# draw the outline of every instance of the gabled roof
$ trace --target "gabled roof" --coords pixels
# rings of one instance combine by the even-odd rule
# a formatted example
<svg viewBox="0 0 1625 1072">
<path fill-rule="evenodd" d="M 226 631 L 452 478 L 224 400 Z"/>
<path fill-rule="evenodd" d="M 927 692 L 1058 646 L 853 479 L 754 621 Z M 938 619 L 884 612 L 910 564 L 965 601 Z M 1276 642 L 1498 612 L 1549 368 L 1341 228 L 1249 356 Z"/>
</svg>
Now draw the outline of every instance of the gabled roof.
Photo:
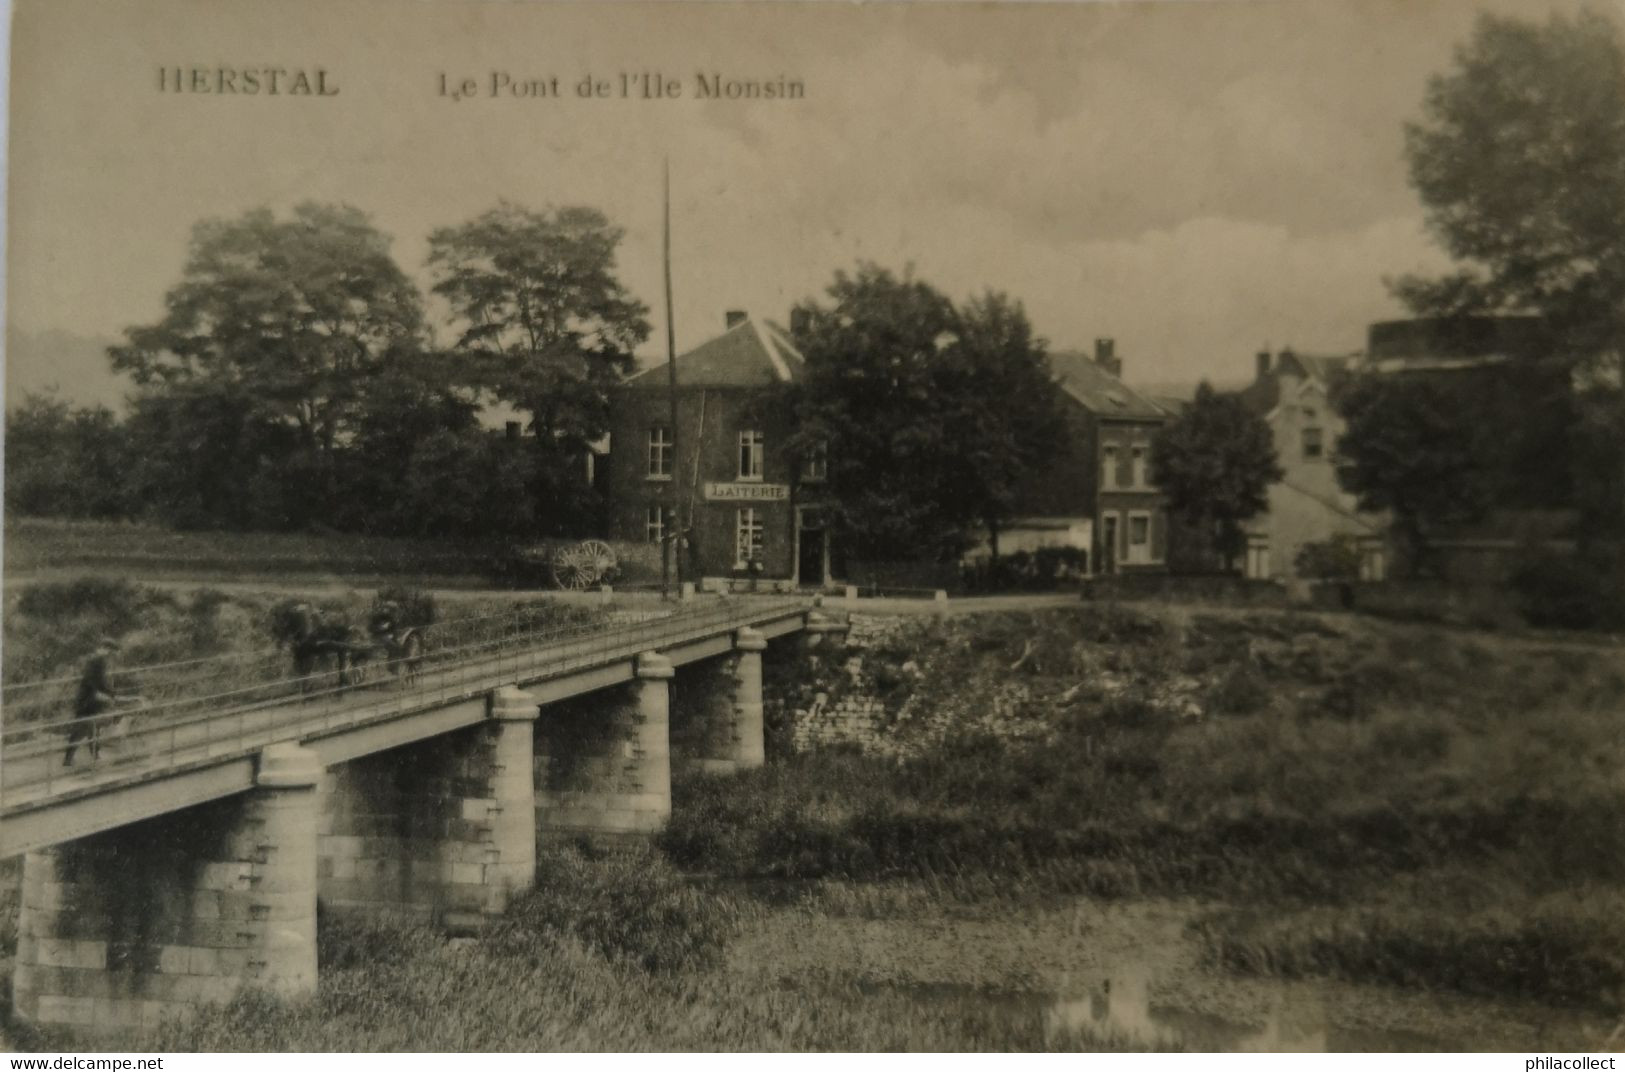
<svg viewBox="0 0 1625 1072">
<path fill-rule="evenodd" d="M 1359 360 L 1359 355 L 1311 355 L 1283 349 L 1273 360 L 1270 370 L 1237 393 L 1247 407 L 1259 415 L 1266 415 L 1272 412 L 1282 401 L 1281 382 L 1283 373 L 1288 373 L 1302 380 L 1327 384 L 1334 373 L 1347 369 Z"/>
<path fill-rule="evenodd" d="M 1165 420 L 1170 414 L 1149 398 L 1128 387 L 1118 378 L 1098 365 L 1090 356 L 1080 351 L 1057 351 L 1050 354 L 1051 366 L 1063 391 L 1097 416 L 1108 418 L 1150 420 Z"/>
<path fill-rule="evenodd" d="M 773 322 L 746 318 L 721 334 L 678 356 L 676 362 L 678 387 L 763 387 L 800 380 L 805 361 L 785 330 Z M 628 377 L 624 385 L 633 388 L 664 389 L 668 382 L 668 362 L 662 362 Z"/>
</svg>

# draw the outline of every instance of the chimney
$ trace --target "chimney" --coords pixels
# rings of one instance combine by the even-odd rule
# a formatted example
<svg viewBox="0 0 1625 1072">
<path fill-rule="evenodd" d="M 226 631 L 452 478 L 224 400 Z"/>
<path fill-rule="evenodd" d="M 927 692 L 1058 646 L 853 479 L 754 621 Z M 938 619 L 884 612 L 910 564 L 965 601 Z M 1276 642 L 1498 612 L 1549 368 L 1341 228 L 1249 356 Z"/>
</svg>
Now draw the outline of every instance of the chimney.
<svg viewBox="0 0 1625 1072">
<path fill-rule="evenodd" d="M 810 311 L 801 307 L 793 307 L 789 315 L 789 328 L 792 339 L 798 339 L 806 334 L 810 326 Z"/>
<path fill-rule="evenodd" d="M 1095 339 L 1095 364 L 1116 377 L 1121 375 L 1122 365 L 1121 359 L 1115 355 L 1115 343 L 1113 338 L 1107 337 Z"/>
<path fill-rule="evenodd" d="M 1271 367 L 1271 354 L 1267 348 L 1258 351 L 1256 355 L 1256 379 L 1262 379 L 1269 374 Z"/>
<path fill-rule="evenodd" d="M 730 330 L 745 322 L 749 316 L 745 310 L 728 310 L 725 314 L 726 329 Z"/>
</svg>

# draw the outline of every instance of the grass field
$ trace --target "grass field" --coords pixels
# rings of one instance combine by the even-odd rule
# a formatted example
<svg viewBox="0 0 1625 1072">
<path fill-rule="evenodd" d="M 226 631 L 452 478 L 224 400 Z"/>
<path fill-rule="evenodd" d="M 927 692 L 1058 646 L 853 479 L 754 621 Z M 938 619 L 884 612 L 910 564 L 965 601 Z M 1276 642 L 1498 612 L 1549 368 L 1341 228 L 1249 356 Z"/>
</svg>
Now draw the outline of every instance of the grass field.
<svg viewBox="0 0 1625 1072">
<path fill-rule="evenodd" d="M 39 576 L 61 579 L 64 575 L 93 572 L 126 576 L 240 579 L 296 576 L 306 580 L 419 579 L 439 584 L 549 586 L 545 570 L 514 562 L 514 549 L 504 542 L 437 541 L 376 537 L 353 534 L 197 532 L 180 532 L 149 525 L 20 518 L 7 520 L 4 533 L 4 571 L 8 579 Z M 643 583 L 659 577 L 658 552 L 643 544 L 615 544 L 622 563 L 621 581 Z"/>
</svg>

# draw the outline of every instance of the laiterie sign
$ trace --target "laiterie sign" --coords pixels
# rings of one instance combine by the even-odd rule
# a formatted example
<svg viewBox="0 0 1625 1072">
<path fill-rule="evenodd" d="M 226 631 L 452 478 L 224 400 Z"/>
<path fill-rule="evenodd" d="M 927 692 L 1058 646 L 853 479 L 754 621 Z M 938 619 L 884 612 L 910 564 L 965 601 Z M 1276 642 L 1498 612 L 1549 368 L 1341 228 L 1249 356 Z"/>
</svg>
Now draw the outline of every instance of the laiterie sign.
<svg viewBox="0 0 1625 1072">
<path fill-rule="evenodd" d="M 709 501 L 737 501 L 741 502 L 786 501 L 789 496 L 789 485 L 779 484 L 705 482 L 704 487 L 704 496 Z"/>
</svg>

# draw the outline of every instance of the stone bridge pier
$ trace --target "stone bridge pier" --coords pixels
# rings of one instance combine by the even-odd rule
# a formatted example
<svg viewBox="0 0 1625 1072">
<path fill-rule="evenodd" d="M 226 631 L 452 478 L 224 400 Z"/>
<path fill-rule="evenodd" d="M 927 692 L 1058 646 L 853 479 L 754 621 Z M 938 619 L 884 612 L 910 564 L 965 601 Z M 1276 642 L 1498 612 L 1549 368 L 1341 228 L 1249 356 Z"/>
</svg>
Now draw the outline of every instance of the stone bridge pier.
<svg viewBox="0 0 1625 1072">
<path fill-rule="evenodd" d="M 757 630 L 746 628 L 736 632 L 733 651 L 718 657 L 689 664 L 678 672 L 671 699 L 671 735 L 674 765 L 721 774 L 758 768 L 765 764 L 762 664 L 767 642 Z"/>
<path fill-rule="evenodd" d="M 484 918 L 502 912 L 512 894 L 535 883 L 536 820 L 531 773 L 537 706 L 531 696 L 511 686 L 496 692 L 487 721 L 402 747 L 366 755 L 328 769 L 322 776 L 317 854 L 321 899 L 324 909 L 381 916 L 403 916 L 437 923 L 459 933 L 476 929 Z"/>
<path fill-rule="evenodd" d="M 549 706 L 539 725 L 534 762 L 534 806 L 539 837 L 545 842 L 578 839 L 609 845 L 652 834 L 664 827 L 671 814 L 669 698 L 674 669 L 669 657 L 650 651 L 638 657 L 633 681 Z"/>
<path fill-rule="evenodd" d="M 317 823 L 320 764 L 312 752 L 296 745 L 278 745 L 263 752 L 254 790 L 25 855 L 12 1007 L 21 1020 L 92 1035 L 150 1025 L 206 1002 L 229 1000 L 246 983 L 289 998 L 309 994 L 316 988 Z"/>
</svg>

